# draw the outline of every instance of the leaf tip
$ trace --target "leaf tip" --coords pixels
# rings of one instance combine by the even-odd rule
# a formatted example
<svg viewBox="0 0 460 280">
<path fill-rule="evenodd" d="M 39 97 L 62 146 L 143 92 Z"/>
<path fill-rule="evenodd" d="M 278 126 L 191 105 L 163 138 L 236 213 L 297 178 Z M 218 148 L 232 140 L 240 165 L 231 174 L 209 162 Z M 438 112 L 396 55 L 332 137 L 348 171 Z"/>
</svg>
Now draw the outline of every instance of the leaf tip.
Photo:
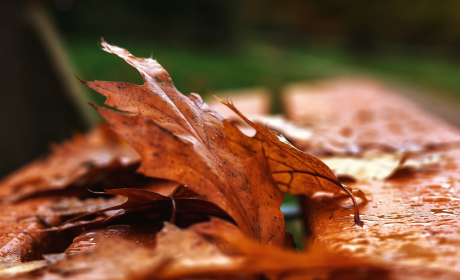
<svg viewBox="0 0 460 280">
<path fill-rule="evenodd" d="M 111 48 L 112 46 L 108 43 L 107 42 L 102 36 L 101 39 L 100 45 L 103 51 L 105 51 L 109 53 L 114 53 Z"/>
<path fill-rule="evenodd" d="M 98 113 L 100 113 L 101 107 L 100 107 L 94 103 L 92 102 L 88 102 L 88 104 L 94 108 Z"/>
<path fill-rule="evenodd" d="M 104 194 L 106 193 L 106 189 L 103 187 L 102 186 L 102 191 L 92 190 L 94 189 L 88 188 L 86 189 L 92 193 L 99 194 Z"/>
<path fill-rule="evenodd" d="M 218 100 L 220 102 L 225 105 L 229 104 L 227 103 L 229 102 L 225 100 L 218 96 L 214 94 L 211 95 Z"/>
<path fill-rule="evenodd" d="M 76 75 L 75 76 L 83 85 L 88 86 L 88 82 L 83 80 Z"/>
<path fill-rule="evenodd" d="M 100 43 L 101 47 L 105 50 L 106 49 L 108 49 L 109 44 L 107 42 L 103 37 L 101 37 L 101 41 Z"/>
</svg>

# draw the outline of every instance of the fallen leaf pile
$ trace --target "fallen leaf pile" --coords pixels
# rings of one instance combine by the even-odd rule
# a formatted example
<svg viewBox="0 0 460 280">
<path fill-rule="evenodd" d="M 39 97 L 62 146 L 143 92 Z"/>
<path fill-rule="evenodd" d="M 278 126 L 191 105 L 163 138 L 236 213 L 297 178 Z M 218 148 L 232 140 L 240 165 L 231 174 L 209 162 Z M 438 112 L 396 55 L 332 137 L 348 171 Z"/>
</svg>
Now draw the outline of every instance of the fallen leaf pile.
<svg viewBox="0 0 460 280">
<path fill-rule="evenodd" d="M 348 193 L 356 204 L 350 189 L 340 183 L 329 167 L 320 160 L 292 146 L 281 134 L 248 119 L 228 101 L 220 100 L 258 133 L 252 137 L 247 136 L 230 122 L 225 120 L 196 94 L 184 96 L 176 89 L 167 73 L 155 60 L 136 58 L 126 50 L 102 41 L 103 50 L 116 55 L 138 70 L 144 81 L 143 85 L 104 81 L 81 82 L 107 98 L 105 105 L 112 108 L 93 106 L 108 122 L 115 134 L 102 125 L 86 135 L 78 135 L 73 140 L 54 147 L 51 155 L 27 166 L 0 182 L 0 197 L 3 208 L 0 221 L 3 225 L 0 255 L 0 276 L 13 276 L 29 279 L 67 278 L 72 279 L 190 279 L 194 277 L 218 279 L 256 279 L 264 275 L 274 279 L 302 279 L 319 275 L 324 277 L 343 268 L 382 269 L 380 265 L 326 251 L 322 247 L 312 246 L 308 251 L 296 253 L 293 249 L 292 237 L 285 230 L 284 216 L 280 209 L 284 193 L 310 196 L 319 191 L 336 194 Z M 60 248 L 52 248 L 45 243 L 43 250 L 32 250 L 45 255 L 45 259 L 31 254 L 32 248 L 18 249 L 24 244 L 42 243 L 46 239 Z M 354 221 L 362 226 L 356 206 Z"/>
</svg>

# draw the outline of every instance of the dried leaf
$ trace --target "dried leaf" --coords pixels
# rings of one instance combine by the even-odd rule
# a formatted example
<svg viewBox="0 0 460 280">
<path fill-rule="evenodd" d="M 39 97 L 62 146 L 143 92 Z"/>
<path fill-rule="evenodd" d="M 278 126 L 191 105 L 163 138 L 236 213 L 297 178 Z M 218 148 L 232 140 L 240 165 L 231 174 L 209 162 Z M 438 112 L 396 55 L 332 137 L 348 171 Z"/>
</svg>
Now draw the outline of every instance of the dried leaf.
<svg viewBox="0 0 460 280">
<path fill-rule="evenodd" d="M 320 271 L 330 273 L 339 268 L 361 269 L 366 268 L 376 269 L 383 273 L 387 269 L 383 264 L 375 263 L 370 263 L 366 260 L 329 252 L 322 247 L 312 244 L 307 251 L 301 253 L 291 250 L 282 249 L 268 245 L 262 245 L 245 236 L 233 225 L 214 217 L 210 222 L 197 224 L 192 227 L 192 229 L 202 234 L 216 237 L 228 243 L 228 245 L 235 250 L 239 256 L 244 257 L 244 262 L 241 263 L 240 271 L 251 273 L 262 273 L 270 275 L 278 275 L 277 279 L 282 279 L 290 275 L 303 275 L 305 278 L 309 273 Z"/>
<path fill-rule="evenodd" d="M 377 154 L 373 153 L 371 154 L 367 153 L 360 157 L 325 157 L 320 159 L 329 166 L 338 177 L 349 177 L 358 181 L 375 180 L 383 180 L 394 174 L 400 166 L 404 157 L 400 154 Z"/>
<path fill-rule="evenodd" d="M 126 198 L 122 197 L 104 198 L 101 197 L 97 198 L 90 198 L 82 200 L 75 197 L 69 197 L 71 198 L 57 199 L 55 200 L 51 207 L 51 213 L 43 212 L 39 213 L 40 216 L 51 215 L 56 215 L 70 217 L 83 214 L 90 212 L 97 211 L 118 205 L 125 202 Z"/>
<path fill-rule="evenodd" d="M 225 254 L 214 244 L 204 238 L 204 237 L 192 230 L 188 229 L 183 230 L 169 223 L 165 223 L 163 229 L 158 233 L 157 238 L 158 245 L 155 251 L 158 255 L 171 256 L 171 260 L 160 270 L 156 271 L 153 276 L 164 279 L 187 277 L 198 275 L 212 275 L 214 277 L 227 274 L 246 274 L 249 272 L 241 269 L 246 259 L 239 256 L 230 256 Z"/>
<path fill-rule="evenodd" d="M 355 207 L 355 220 L 356 224 L 361 225 L 357 203 L 350 190 L 345 186 L 339 182 L 337 178 L 327 165 L 320 160 L 292 146 L 282 135 L 275 131 L 261 126 L 249 120 L 234 107 L 231 103 L 217 97 L 224 104 L 230 108 L 248 124 L 257 131 L 256 135 L 251 138 L 245 135 L 229 122 L 224 122 L 226 127 L 226 136 L 229 141 L 231 150 L 236 154 L 243 157 L 247 157 L 258 151 L 263 151 L 268 162 L 270 172 L 278 185 L 280 189 L 288 193 L 297 195 L 302 194 L 310 196 L 319 191 L 331 192 L 337 194 L 343 190 L 351 197 Z"/>
<path fill-rule="evenodd" d="M 358 270 L 373 269 L 385 273 L 385 267 L 380 264 L 371 264 L 364 260 L 329 252 L 317 246 L 313 246 L 308 252 L 300 253 L 268 245 L 261 245 L 255 240 L 249 238 L 235 226 L 220 219 L 212 219 L 211 222 L 201 223 L 187 229 L 181 229 L 166 222 L 163 228 L 155 237 L 157 245 L 154 249 L 147 250 L 133 242 L 115 237 L 104 238 L 100 240 L 100 245 L 94 250 L 67 257 L 48 268 L 42 274 L 43 278 L 60 277 L 67 276 L 66 279 L 82 279 L 89 276 L 93 279 L 114 279 L 134 277 L 138 279 L 189 279 L 195 277 L 210 277 L 214 279 L 220 279 L 231 276 L 241 279 L 253 279 L 252 276 L 264 274 L 273 276 L 277 274 L 277 279 L 283 279 L 293 276 L 323 274 L 329 274 L 338 269 L 345 268 Z M 129 252 L 129 258 L 125 257 L 123 252 Z M 110 256 L 111 262 L 107 263 Z M 137 263 L 132 262 L 137 259 Z"/>
<path fill-rule="evenodd" d="M 47 268 L 43 273 L 39 273 L 40 277 L 31 277 L 35 279 L 63 278 L 70 279 L 115 279 L 165 279 L 178 278 L 183 276 L 187 277 L 215 272 L 213 279 L 217 276 L 229 274 L 233 275 L 246 273 L 238 270 L 243 260 L 234 256 L 227 256 L 219 250 L 216 246 L 192 230 L 182 230 L 170 224 L 166 223 L 161 231 L 157 234 L 156 239 L 158 244 L 155 249 L 148 249 L 134 242 L 116 236 L 117 234 L 101 239 L 98 246 L 77 254 L 64 256 L 64 259 Z M 126 252 L 129 252 L 129 257 L 126 257 Z"/>
<path fill-rule="evenodd" d="M 341 192 L 341 185 L 332 171 L 320 160 L 292 146 L 282 135 L 275 131 L 261 126 L 251 121 L 242 114 L 231 103 L 217 97 L 220 101 L 231 109 L 247 123 L 257 131 L 257 134 L 252 138 L 247 137 L 231 125 L 226 125 L 226 136 L 234 144 L 243 147 L 243 151 L 250 151 L 253 153 L 263 150 L 269 163 L 270 171 L 275 179 L 280 189 L 288 193 L 295 194 L 305 194 L 310 195 L 317 191 L 326 191 L 336 193 Z M 251 153 L 242 154 L 233 146 L 235 152 L 242 156 L 251 156 Z"/>
<path fill-rule="evenodd" d="M 81 186 L 85 186 L 94 180 L 100 180 L 103 174 L 102 170 L 114 167 L 120 169 L 126 168 L 131 165 L 138 163 L 139 157 L 135 150 L 128 145 L 123 141 L 106 126 L 99 126 L 88 134 L 75 136 L 73 140 L 57 145 L 52 148 L 52 154 L 46 158 L 42 160 L 35 161 L 12 174 L 0 182 L 0 200 L 12 202 L 24 199 L 35 194 L 49 191 L 62 189 L 72 185 L 81 189 L 86 192 L 86 188 L 81 188 Z"/>
<path fill-rule="evenodd" d="M 290 121 L 281 116 L 257 115 L 251 115 L 249 116 L 245 114 L 249 120 L 264 127 L 267 127 L 280 133 L 290 142 L 296 147 L 303 151 L 316 156 L 347 154 L 356 154 L 361 151 L 359 147 L 348 138 L 343 136 L 332 128 L 310 127 L 302 123 Z M 244 123 L 235 113 L 228 120 L 239 128 L 242 132 L 253 130 L 253 128 L 246 123 Z M 249 133 L 244 133 L 249 136 Z"/>
<path fill-rule="evenodd" d="M 422 157 L 416 158 L 409 158 L 404 161 L 401 166 L 401 169 L 404 168 L 415 170 L 433 166 L 438 164 L 444 159 L 443 155 L 439 154 L 440 153 L 436 153 L 434 154 L 430 154 Z"/>
<path fill-rule="evenodd" d="M 172 220 L 175 220 L 177 214 L 184 213 L 191 215 L 202 215 L 206 216 L 210 215 L 230 219 L 227 214 L 215 205 L 207 201 L 201 199 L 192 191 L 185 186 L 181 185 L 174 192 L 167 196 L 146 190 L 138 189 L 118 189 L 106 190 L 100 193 L 124 196 L 129 199 L 122 204 L 107 208 L 102 209 L 84 214 L 67 221 L 65 225 L 61 229 L 72 227 L 75 222 L 83 218 L 100 213 L 105 213 L 111 211 L 115 213 L 104 219 L 97 219 L 93 222 L 89 221 L 85 223 L 85 226 L 97 225 L 104 224 L 119 218 L 124 215 L 137 212 L 146 212 L 151 218 L 153 213 L 155 217 L 166 216 Z M 77 222 L 75 225 L 80 226 Z M 141 214 L 135 213 L 139 216 Z"/>
<path fill-rule="evenodd" d="M 279 209 L 283 196 L 269 175 L 263 152 L 246 159 L 235 156 L 228 149 L 221 117 L 201 100 L 195 93 L 185 97 L 175 88 L 168 74 L 155 60 L 135 58 L 126 50 L 110 45 L 103 41 L 102 45 L 105 51 L 115 54 L 137 69 L 141 74 L 144 81 L 144 85 L 135 85 L 127 83 L 107 82 L 84 82 L 84 84 L 107 97 L 106 105 L 131 113 L 131 115 L 123 114 L 103 108 L 97 108 L 98 112 L 111 123 L 113 129 L 135 148 L 141 156 L 142 162 L 139 171 L 148 176 L 176 181 L 186 185 L 206 200 L 213 203 L 229 214 L 245 233 L 257 239 L 261 242 L 282 245 L 284 241 L 284 219 Z"/>
<path fill-rule="evenodd" d="M 357 181 L 378 180 L 384 180 L 393 176 L 398 170 L 405 169 L 417 170 L 427 167 L 433 166 L 439 163 L 441 158 L 438 153 L 414 158 L 408 158 L 408 155 L 404 153 L 395 154 L 385 153 L 365 153 L 359 157 L 344 156 L 328 157 L 321 157 L 320 159 L 331 168 L 334 173 L 339 177 L 348 177 Z"/>
</svg>

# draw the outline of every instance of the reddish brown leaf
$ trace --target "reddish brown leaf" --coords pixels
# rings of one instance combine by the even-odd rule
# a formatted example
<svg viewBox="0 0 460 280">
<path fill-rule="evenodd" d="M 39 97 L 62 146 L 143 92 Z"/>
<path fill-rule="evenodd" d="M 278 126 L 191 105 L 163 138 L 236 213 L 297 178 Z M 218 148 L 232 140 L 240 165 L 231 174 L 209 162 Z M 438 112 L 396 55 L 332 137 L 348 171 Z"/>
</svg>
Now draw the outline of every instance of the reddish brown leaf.
<svg viewBox="0 0 460 280">
<path fill-rule="evenodd" d="M 118 211 L 114 214 L 110 215 L 106 218 L 102 219 L 97 219 L 92 222 L 90 221 L 83 223 L 87 226 L 103 224 L 119 218 L 124 215 L 137 212 L 143 212 L 151 218 L 159 218 L 166 215 L 171 220 L 175 220 L 177 214 L 184 213 L 188 215 L 201 215 L 206 216 L 210 215 L 229 219 L 228 215 L 217 206 L 207 201 L 200 199 L 195 193 L 185 186 L 181 185 L 173 191 L 170 195 L 166 196 L 146 190 L 140 189 L 118 189 L 106 190 L 100 193 L 124 196 L 129 199 L 122 204 L 107 208 L 101 209 L 78 216 L 66 222 L 67 225 L 62 226 L 62 229 L 71 227 L 74 222 L 86 217 L 101 213 L 105 213 L 109 211 Z M 74 225 L 79 226 L 80 222 Z M 141 214 L 135 213 L 139 216 Z"/>
<path fill-rule="evenodd" d="M 244 232 L 262 242 L 280 245 L 284 244 L 284 220 L 279 208 L 284 195 L 277 189 L 268 171 L 263 151 L 250 158 L 244 159 L 234 155 L 228 150 L 221 117 L 195 94 L 191 94 L 187 97 L 178 92 L 167 73 L 155 60 L 135 58 L 126 50 L 102 42 L 105 51 L 116 54 L 137 69 L 141 74 L 144 81 L 144 85 L 136 85 L 125 83 L 95 81 L 84 83 L 108 98 L 105 104 L 133 114 L 128 115 L 102 108 L 96 110 L 111 123 L 113 128 L 140 153 L 142 160 L 139 172 L 151 177 L 168 179 L 185 184 L 205 199 L 215 204 L 231 216 Z"/>
<path fill-rule="evenodd" d="M 232 152 L 243 157 L 251 156 L 258 151 L 263 151 L 268 162 L 270 172 L 281 190 L 291 194 L 303 194 L 309 196 L 313 195 L 316 191 L 324 191 L 338 194 L 343 190 L 351 197 L 355 206 L 355 212 L 354 219 L 357 225 L 361 225 L 357 203 L 350 190 L 345 186 L 339 182 L 337 178 L 327 165 L 320 160 L 298 149 L 290 144 L 282 135 L 275 131 L 261 126 L 249 120 L 242 114 L 229 102 L 217 97 L 220 101 L 231 109 L 247 123 L 257 131 L 256 135 L 252 138 L 245 135 L 229 122 L 225 122 L 226 128 L 226 136 L 229 141 Z"/>
<path fill-rule="evenodd" d="M 12 202 L 23 199 L 35 194 L 49 191 L 62 189 L 72 185 L 86 191 L 86 186 L 95 180 L 100 180 L 104 170 L 114 167 L 120 169 L 126 168 L 131 165 L 138 163 L 139 157 L 135 150 L 128 145 L 115 134 L 109 130 L 107 126 L 99 126 L 87 135 L 77 135 L 72 140 L 53 147 L 51 155 L 44 159 L 33 162 L 12 174 L 0 182 L 0 200 Z"/>
<path fill-rule="evenodd" d="M 350 139 L 340 134 L 340 132 L 333 130 L 336 128 L 308 126 L 298 122 L 290 121 L 281 116 L 257 115 L 248 115 L 243 111 L 241 111 L 239 106 L 236 106 L 249 120 L 264 127 L 267 127 L 280 133 L 290 142 L 296 147 L 305 152 L 317 156 L 344 154 L 357 154 L 361 151 L 357 145 Z M 228 120 L 233 124 L 235 124 L 242 132 L 254 130 L 253 128 L 246 123 L 234 113 Z M 244 133 L 253 136 L 254 132 L 252 134 Z M 234 102 L 233 97 L 231 102 Z"/>
<path fill-rule="evenodd" d="M 213 217 L 210 222 L 202 223 L 194 225 L 192 229 L 199 233 L 219 239 L 224 242 L 227 242 L 227 246 L 233 249 L 235 254 L 244 260 L 240 265 L 239 270 L 248 273 L 262 273 L 272 276 L 278 276 L 271 278 L 278 279 L 286 279 L 292 276 L 302 276 L 298 279 L 308 279 L 307 276 L 313 276 L 319 272 L 329 274 L 340 268 L 346 268 L 354 270 L 373 269 L 383 274 L 387 268 L 381 263 L 371 263 L 366 260 L 334 253 L 326 250 L 322 247 L 312 244 L 307 251 L 301 253 L 291 250 L 287 250 L 267 245 L 262 245 L 245 236 L 233 225 L 225 221 Z"/>
<path fill-rule="evenodd" d="M 156 236 L 156 247 L 152 249 L 147 249 L 136 242 L 128 242 L 126 234 L 116 232 L 107 238 L 101 238 L 99 247 L 73 256 L 66 256 L 40 274 L 44 279 L 54 278 L 81 279 L 88 277 L 95 279 L 123 279 L 136 277 L 136 279 L 193 279 L 202 277 L 214 279 L 254 279 L 253 276 L 265 275 L 278 276 L 273 279 L 285 279 L 295 276 L 311 276 L 332 274 L 338 269 L 346 268 L 351 270 L 364 271 L 372 270 L 381 273 L 385 273 L 385 267 L 380 264 L 372 264 L 362 259 L 352 258 L 339 254 L 329 252 L 320 247 L 314 246 L 307 252 L 301 253 L 268 245 L 262 245 L 257 241 L 249 238 L 235 226 L 219 219 L 214 219 L 210 222 L 195 225 L 192 229 L 181 229 L 166 222 L 163 228 Z M 123 236 L 122 240 L 116 236 Z M 129 251 L 129 257 L 125 256 Z"/>
</svg>

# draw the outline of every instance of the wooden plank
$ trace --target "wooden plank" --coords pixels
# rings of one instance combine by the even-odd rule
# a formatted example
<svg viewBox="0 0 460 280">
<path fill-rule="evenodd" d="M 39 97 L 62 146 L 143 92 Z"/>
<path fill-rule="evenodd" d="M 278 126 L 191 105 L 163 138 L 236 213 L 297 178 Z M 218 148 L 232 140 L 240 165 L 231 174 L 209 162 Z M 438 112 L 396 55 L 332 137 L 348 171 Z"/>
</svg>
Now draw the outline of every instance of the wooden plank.
<svg viewBox="0 0 460 280">
<path fill-rule="evenodd" d="M 288 118 L 318 131 L 336 131 L 340 137 L 345 137 L 363 149 L 372 148 L 368 146 L 383 146 L 395 151 L 406 150 L 419 150 L 431 144 L 459 141 L 460 137 L 458 130 L 437 117 L 421 109 L 408 100 L 396 94 L 381 84 L 370 80 L 358 79 L 338 79 L 336 80 L 314 84 L 297 84 L 286 87 L 283 93 L 285 113 Z"/>
<path fill-rule="evenodd" d="M 2 229 L 0 233 L 0 262 L 4 264 L 22 262 L 41 258 L 42 254 L 54 249 L 57 241 L 55 239 L 53 243 L 50 236 L 54 235 L 47 232 L 34 232 L 41 229 L 61 223 L 60 217 L 53 215 L 51 210 L 55 200 L 42 198 L 30 200 L 16 204 L 2 204 L 0 212 L 0 228 Z M 27 231 L 33 232 L 29 234 Z"/>
<path fill-rule="evenodd" d="M 414 158 L 419 159 L 435 152 L 442 160 L 436 165 L 411 171 L 407 170 L 397 172 L 392 178 L 382 181 L 367 181 L 346 183 L 353 188 L 363 190 L 372 201 L 360 203 L 361 217 L 364 222 L 363 228 L 354 225 L 351 201 L 347 199 L 334 199 L 325 196 L 307 200 L 306 216 L 309 222 L 311 241 L 321 243 L 334 250 L 379 261 L 389 262 L 396 272 L 407 271 L 404 275 L 411 279 L 433 279 L 445 277 L 454 280 L 460 270 L 460 151 L 457 144 L 460 137 L 460 131 L 375 82 L 364 80 L 337 80 L 310 85 L 294 85 L 287 88 L 283 95 L 287 114 L 292 119 L 314 127 L 338 127 L 338 131 L 346 131 L 342 135 L 349 135 L 359 147 L 361 152 L 371 149 L 389 148 L 394 152 L 409 150 L 420 151 L 435 146 L 439 148 L 435 151 L 418 153 Z M 393 273 L 389 279 L 399 279 L 401 274 Z"/>
</svg>

